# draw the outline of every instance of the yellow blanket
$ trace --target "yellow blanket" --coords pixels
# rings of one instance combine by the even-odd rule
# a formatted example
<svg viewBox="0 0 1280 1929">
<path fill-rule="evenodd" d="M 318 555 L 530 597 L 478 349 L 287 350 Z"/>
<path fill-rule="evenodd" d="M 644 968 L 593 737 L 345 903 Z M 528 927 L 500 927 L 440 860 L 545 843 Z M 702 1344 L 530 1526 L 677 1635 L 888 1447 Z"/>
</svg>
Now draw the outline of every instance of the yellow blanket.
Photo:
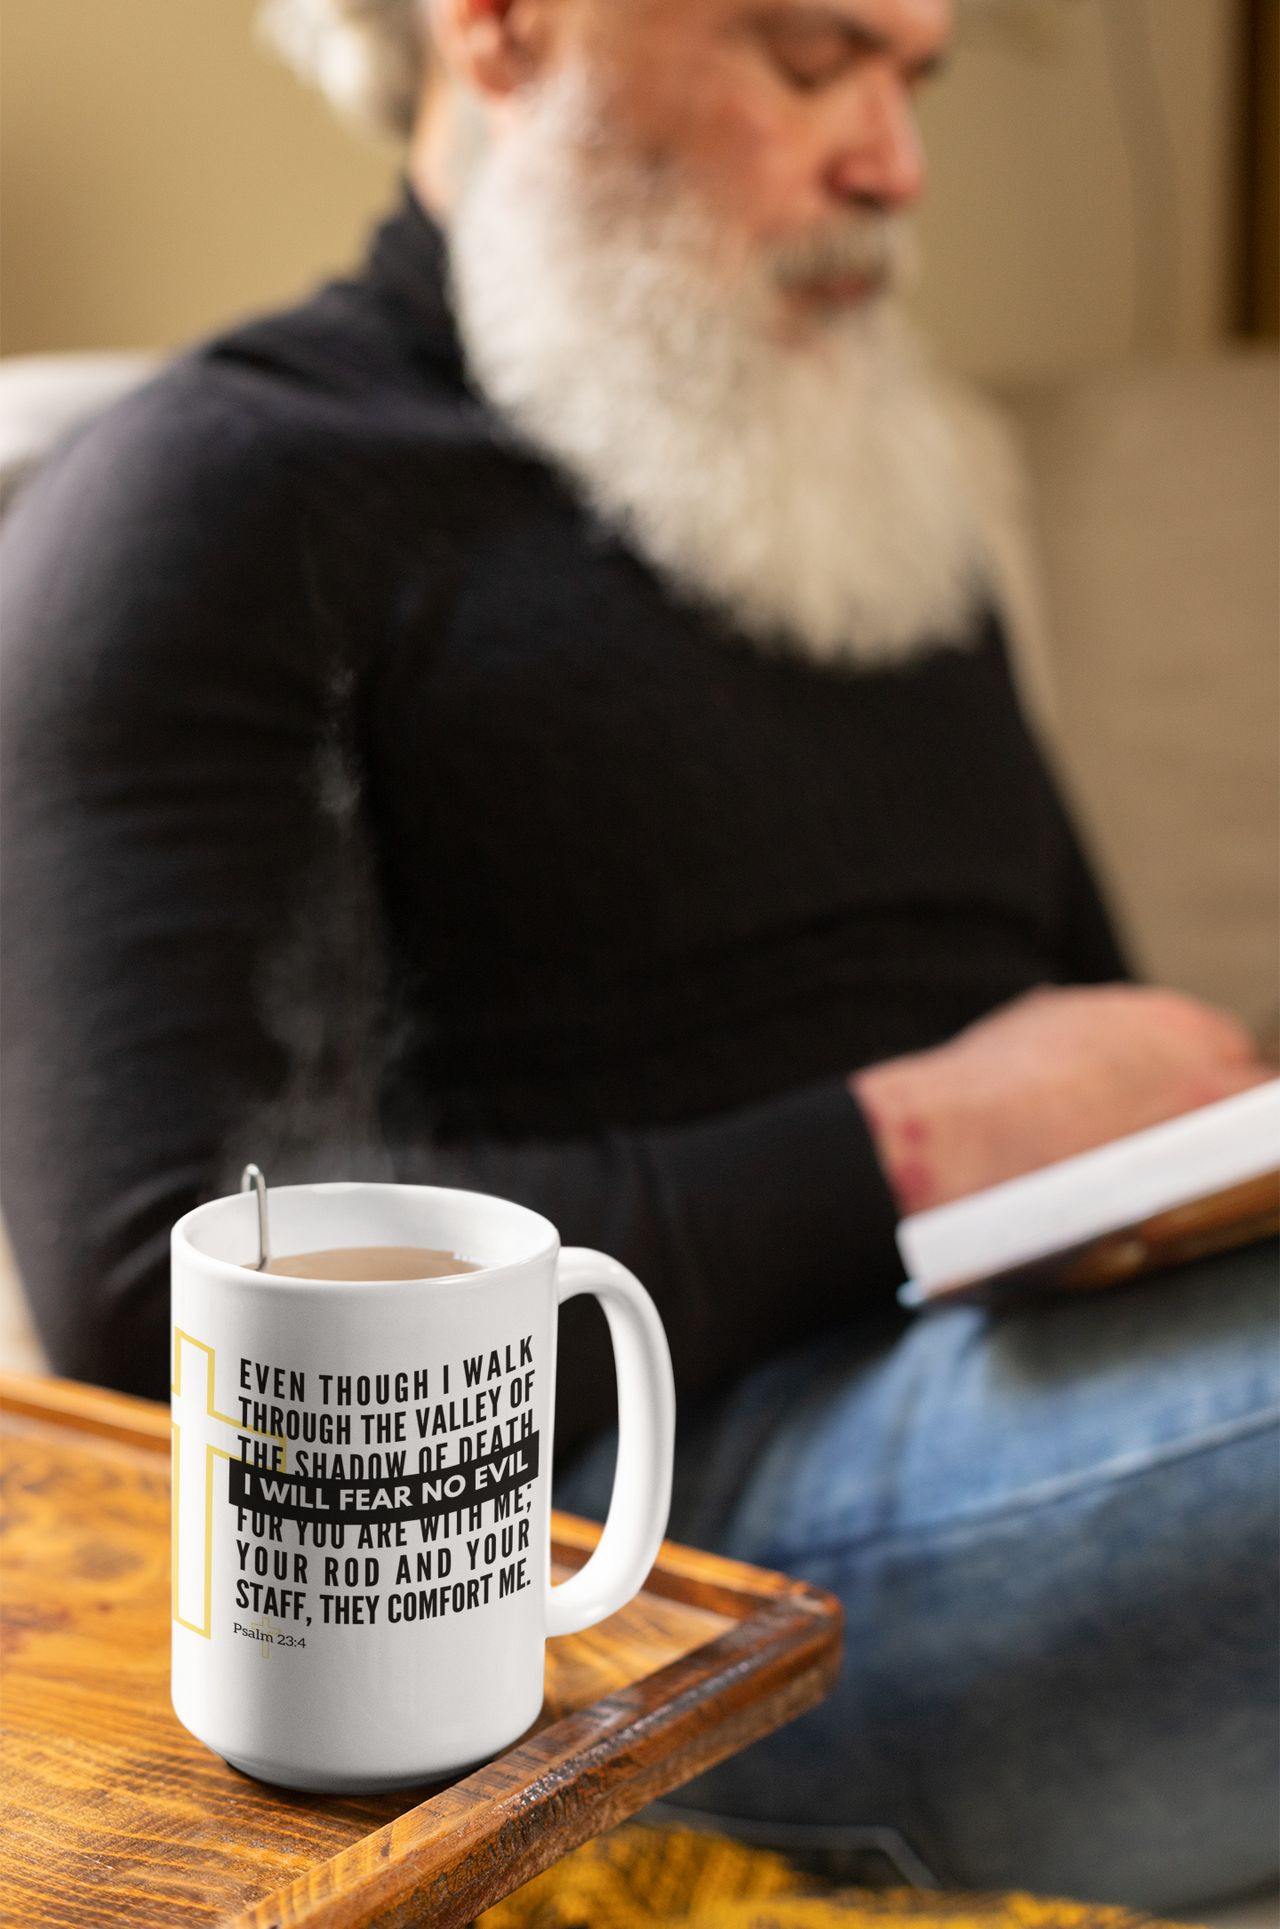
<svg viewBox="0 0 1280 1929">
<path fill-rule="evenodd" d="M 1152 1929 L 1155 1918 L 1123 1907 L 1038 1898 L 1027 1894 L 941 1894 L 909 1890 L 836 1889 L 816 1878 L 797 1873 L 781 1856 L 702 1833 L 627 1825 L 586 1844 L 480 1917 L 475 1929 L 858 1929 L 1025 1929 Z"/>
</svg>

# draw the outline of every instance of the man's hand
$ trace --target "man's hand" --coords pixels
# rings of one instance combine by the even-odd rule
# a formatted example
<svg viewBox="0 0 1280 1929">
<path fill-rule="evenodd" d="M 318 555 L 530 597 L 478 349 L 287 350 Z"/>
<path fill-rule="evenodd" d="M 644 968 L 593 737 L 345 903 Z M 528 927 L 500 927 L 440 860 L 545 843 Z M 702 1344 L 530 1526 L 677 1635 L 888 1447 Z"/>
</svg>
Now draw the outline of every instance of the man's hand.
<svg viewBox="0 0 1280 1929">
<path fill-rule="evenodd" d="M 882 1166 L 903 1213 L 941 1204 L 1247 1089 L 1273 1075 L 1258 1059 L 1247 1032 L 1229 1016 L 1192 998 L 1158 988 L 1112 986 L 1034 990 L 967 1028 L 943 1046 L 870 1067 L 850 1077 L 850 1088 L 867 1118 Z"/>
</svg>

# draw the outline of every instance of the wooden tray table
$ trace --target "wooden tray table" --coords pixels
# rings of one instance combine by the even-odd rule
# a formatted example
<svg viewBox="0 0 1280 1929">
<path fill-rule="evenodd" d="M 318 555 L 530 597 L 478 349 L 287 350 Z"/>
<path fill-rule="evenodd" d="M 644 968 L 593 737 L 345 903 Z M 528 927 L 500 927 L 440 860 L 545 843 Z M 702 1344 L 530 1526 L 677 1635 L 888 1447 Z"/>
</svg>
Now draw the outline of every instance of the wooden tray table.
<svg viewBox="0 0 1280 1929">
<path fill-rule="evenodd" d="M 509 1751 L 454 1785 L 378 1796 L 341 1797 L 283 1792 L 245 1778 L 209 1752 L 178 1723 L 169 1703 L 169 1416 L 167 1407 L 64 1381 L 0 1374 L 0 1458 L 5 1506 L 3 1611 L 4 1841 L 0 1863 L 9 1920 L 45 1929 L 216 1923 L 227 1929 L 455 1929 L 595 1834 L 817 1703 L 833 1684 L 839 1663 L 841 1607 L 831 1595 L 785 1577 L 666 1543 L 641 1595 L 597 1628 L 548 1642 L 545 1705 L 538 1724 Z M 552 1559 L 562 1573 L 583 1564 L 599 1536 L 593 1523 L 554 1513 Z"/>
</svg>

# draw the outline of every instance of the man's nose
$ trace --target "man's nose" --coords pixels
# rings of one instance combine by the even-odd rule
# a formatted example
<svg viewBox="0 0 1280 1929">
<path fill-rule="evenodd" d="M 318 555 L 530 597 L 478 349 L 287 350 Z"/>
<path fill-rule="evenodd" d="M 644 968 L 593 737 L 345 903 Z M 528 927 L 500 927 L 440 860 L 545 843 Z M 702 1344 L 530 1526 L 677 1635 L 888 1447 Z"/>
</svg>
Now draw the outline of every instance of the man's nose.
<svg viewBox="0 0 1280 1929">
<path fill-rule="evenodd" d="M 852 126 L 846 126 L 837 156 L 827 170 L 827 186 L 838 198 L 887 210 L 909 208 L 919 197 L 925 184 L 926 162 L 908 88 L 889 62 L 876 62 L 861 72 L 857 103 L 851 103 Z"/>
</svg>

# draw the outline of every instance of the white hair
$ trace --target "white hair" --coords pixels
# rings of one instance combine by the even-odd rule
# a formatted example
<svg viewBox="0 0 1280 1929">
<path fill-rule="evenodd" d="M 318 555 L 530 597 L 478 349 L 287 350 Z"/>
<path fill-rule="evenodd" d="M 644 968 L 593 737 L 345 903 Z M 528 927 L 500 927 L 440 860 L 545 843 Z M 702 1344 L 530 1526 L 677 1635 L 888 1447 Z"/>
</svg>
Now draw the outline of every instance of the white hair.
<svg viewBox="0 0 1280 1929">
<path fill-rule="evenodd" d="M 852 209 L 813 238 L 739 251 L 726 229 L 678 178 L 652 168 L 613 133 L 584 73 L 566 73 L 544 86 L 525 120 L 480 160 L 449 223 L 455 306 L 473 375 L 500 412 L 571 477 L 586 500 L 688 599 L 715 607 L 764 647 L 795 648 L 817 660 L 866 666 L 903 661 L 927 649 L 970 642 L 986 574 L 968 480 L 941 384 L 917 349 L 894 296 L 910 241 L 901 218 Z M 773 327 L 787 287 L 841 274 L 874 276 L 884 291 L 790 341 Z"/>
<path fill-rule="evenodd" d="M 897 285 L 910 239 L 898 219 L 853 213 L 804 243 L 763 250 L 726 273 L 720 226 L 677 180 L 657 178 L 610 137 L 588 74 L 567 71 L 533 92 L 527 126 L 492 149 L 467 89 L 454 86 L 454 170 L 460 191 L 450 225 L 454 304 L 473 375 L 492 403 L 683 596 L 717 608 L 763 646 L 797 649 L 817 660 L 867 666 L 902 661 L 939 644 L 966 644 L 990 567 L 952 396 L 923 359 L 890 291 L 825 329 L 807 354 L 772 339 L 767 317 L 783 284 L 865 271 Z M 265 0 L 259 25 L 272 44 L 351 121 L 385 135 L 408 135 L 425 75 L 428 0 Z"/>
<path fill-rule="evenodd" d="M 264 0 L 257 21 L 259 35 L 302 79 L 322 92 L 342 118 L 362 131 L 387 139 L 404 142 L 412 131 L 425 76 L 428 52 L 425 0 Z"/>
</svg>

